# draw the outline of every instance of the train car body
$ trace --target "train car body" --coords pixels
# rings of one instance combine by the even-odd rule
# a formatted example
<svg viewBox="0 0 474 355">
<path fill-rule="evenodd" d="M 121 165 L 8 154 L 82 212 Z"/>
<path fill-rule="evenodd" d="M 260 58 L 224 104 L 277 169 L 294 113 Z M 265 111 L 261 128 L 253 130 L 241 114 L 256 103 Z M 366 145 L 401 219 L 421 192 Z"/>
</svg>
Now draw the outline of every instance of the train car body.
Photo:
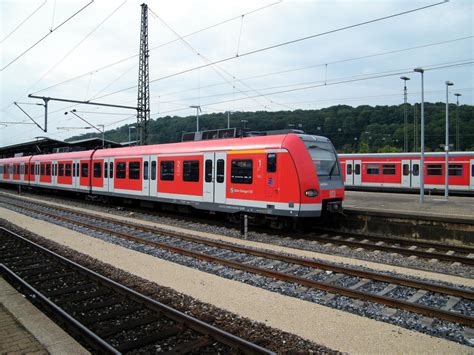
<svg viewBox="0 0 474 355">
<path fill-rule="evenodd" d="M 343 172 L 344 182 L 346 189 L 359 190 L 402 191 L 418 191 L 420 187 L 420 153 L 381 153 L 369 154 L 340 154 L 339 157 Z M 474 194 L 474 152 L 450 152 L 449 157 L 448 181 L 450 190 L 457 193 Z M 445 190 L 445 176 L 446 172 L 445 153 L 433 153 L 425 153 L 424 172 L 424 188 L 433 192 Z"/>
<path fill-rule="evenodd" d="M 334 147 L 327 138 L 318 136 L 288 134 L 281 135 L 189 142 L 41 155 L 0 160 L 0 171 L 9 171 L 0 175 L 0 182 L 72 191 L 96 195 L 119 197 L 191 206 L 198 209 L 231 213 L 242 212 L 279 216 L 302 217 L 320 217 L 323 210 L 341 210 L 344 192 L 340 167 Z M 28 173 L 18 176 L 9 172 L 21 163 L 29 166 Z"/>
</svg>

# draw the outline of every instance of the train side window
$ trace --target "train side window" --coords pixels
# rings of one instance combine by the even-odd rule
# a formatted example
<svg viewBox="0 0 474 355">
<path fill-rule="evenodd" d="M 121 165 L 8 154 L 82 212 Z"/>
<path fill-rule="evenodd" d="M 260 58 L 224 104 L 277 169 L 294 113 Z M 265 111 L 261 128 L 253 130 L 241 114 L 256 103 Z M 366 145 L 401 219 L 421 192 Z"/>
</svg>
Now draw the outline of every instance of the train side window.
<svg viewBox="0 0 474 355">
<path fill-rule="evenodd" d="M 471 176 L 474 177 L 474 163 L 471 167 Z"/>
<path fill-rule="evenodd" d="M 156 180 L 156 161 L 152 161 L 151 168 L 151 178 L 152 180 Z"/>
<path fill-rule="evenodd" d="M 385 175 L 395 175 L 396 173 L 396 168 L 395 164 L 383 164 L 382 167 L 382 174 Z"/>
<path fill-rule="evenodd" d="M 355 164 L 355 173 L 356 175 L 360 175 L 360 164 Z"/>
<path fill-rule="evenodd" d="M 113 178 L 114 176 L 114 166 L 113 162 L 110 162 L 109 165 L 109 178 Z"/>
<path fill-rule="evenodd" d="M 51 164 L 46 164 L 45 168 L 46 170 L 45 169 L 45 174 L 46 176 L 50 176 L 51 174 Z"/>
<path fill-rule="evenodd" d="M 253 176 L 253 161 L 249 159 L 245 160 L 231 160 L 231 182 L 241 184 L 252 184 Z"/>
<path fill-rule="evenodd" d="M 141 165 L 139 161 L 129 162 L 129 179 L 133 179 L 135 180 L 140 179 L 140 165 Z"/>
<path fill-rule="evenodd" d="M 428 164 L 427 167 L 427 175 L 430 176 L 441 176 L 443 175 L 443 171 L 442 166 L 441 164 Z"/>
<path fill-rule="evenodd" d="M 95 162 L 93 166 L 94 171 L 93 174 L 94 178 L 101 178 L 102 176 L 102 166 L 101 162 Z"/>
<path fill-rule="evenodd" d="M 449 176 L 462 176 L 463 174 L 463 165 L 459 164 L 449 164 Z"/>
<path fill-rule="evenodd" d="M 71 163 L 66 163 L 65 166 L 65 176 L 69 176 L 67 177 L 71 176 Z"/>
<path fill-rule="evenodd" d="M 88 164 L 86 163 L 81 163 L 81 177 L 83 177 L 87 178 L 88 176 Z"/>
<path fill-rule="evenodd" d="M 72 165 L 72 175 L 75 177 L 76 176 L 75 167 L 76 164 L 74 162 Z"/>
<path fill-rule="evenodd" d="M 218 159 L 216 165 L 216 181 L 219 183 L 223 183 L 225 180 L 225 163 L 223 159 Z"/>
<path fill-rule="evenodd" d="M 104 162 L 104 178 L 108 178 L 108 163 L 106 162 Z"/>
<path fill-rule="evenodd" d="M 408 176 L 409 174 L 409 165 L 407 164 L 403 164 L 403 174 L 404 176 Z"/>
<path fill-rule="evenodd" d="M 212 160 L 209 159 L 205 161 L 205 182 L 209 183 L 212 182 Z"/>
<path fill-rule="evenodd" d="M 413 175 L 415 176 L 419 176 L 419 164 L 414 164 L 413 167 Z"/>
<path fill-rule="evenodd" d="M 346 174 L 348 175 L 352 175 L 352 164 L 347 164 L 346 169 Z"/>
<path fill-rule="evenodd" d="M 197 160 L 191 160 L 187 161 L 185 160 L 183 164 L 183 181 L 192 182 L 198 182 L 199 180 L 199 173 L 200 175 L 199 166 L 199 161 Z"/>
<path fill-rule="evenodd" d="M 24 166 L 24 174 L 27 175 L 29 174 L 29 170 L 28 172 L 29 168 L 29 166 L 30 165 L 26 164 Z"/>
<path fill-rule="evenodd" d="M 59 171 L 58 176 L 64 176 L 64 164 L 60 163 L 59 166 Z"/>
<path fill-rule="evenodd" d="M 367 174 L 370 175 L 379 175 L 380 172 L 380 168 L 378 164 L 367 164 L 366 169 Z"/>
<path fill-rule="evenodd" d="M 268 154 L 267 155 L 267 171 L 268 173 L 272 173 L 276 172 L 277 168 L 277 155 L 274 153 L 270 153 Z"/>
<path fill-rule="evenodd" d="M 149 170 L 149 162 L 147 161 L 144 162 L 143 173 L 143 178 L 144 180 L 148 180 Z"/>
<path fill-rule="evenodd" d="M 166 181 L 173 181 L 174 179 L 174 161 L 161 161 L 160 164 L 160 179 Z"/>
<path fill-rule="evenodd" d="M 119 179 L 125 179 L 126 177 L 126 163 L 124 162 L 117 162 L 116 165 L 116 178 Z"/>
</svg>

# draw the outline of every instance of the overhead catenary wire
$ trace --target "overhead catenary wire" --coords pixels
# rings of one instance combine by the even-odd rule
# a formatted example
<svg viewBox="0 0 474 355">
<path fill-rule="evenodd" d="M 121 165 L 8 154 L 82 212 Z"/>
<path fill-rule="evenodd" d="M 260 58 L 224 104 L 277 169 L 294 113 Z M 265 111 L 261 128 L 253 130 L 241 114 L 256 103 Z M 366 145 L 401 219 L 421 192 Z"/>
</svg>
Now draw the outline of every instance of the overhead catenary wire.
<svg viewBox="0 0 474 355">
<path fill-rule="evenodd" d="M 322 67 L 326 65 L 331 65 L 338 64 L 381 56 L 386 55 L 392 54 L 429 47 L 432 46 L 441 45 L 455 42 L 474 38 L 474 36 L 466 36 L 449 40 L 404 48 L 376 53 L 362 56 L 348 58 L 332 61 L 325 63 L 320 63 L 314 64 L 307 66 L 284 70 L 278 71 L 246 77 L 245 77 L 240 80 L 250 80 L 273 76 L 283 74 L 310 69 L 318 67 Z M 163 97 L 197 90 L 197 88 L 192 88 L 183 90 L 164 93 L 157 95 Z M 201 86 L 201 89 L 215 87 L 224 85 L 224 83 L 217 83 L 208 85 L 204 86 Z"/>
<path fill-rule="evenodd" d="M 46 4 L 48 0 L 46 0 L 41 4 L 30 14 L 22 21 L 10 32 L 0 41 L 0 45 L 1 44 L 12 35 L 25 23 L 33 16 Z"/>
<path fill-rule="evenodd" d="M 32 49 L 35 47 L 44 40 L 50 35 L 80 13 L 94 2 L 94 0 L 92 0 L 84 6 L 54 28 L 53 28 L 45 35 L 32 45 L 25 50 L 12 60 L 0 69 L 0 71 L 2 71 L 9 67 L 12 64 L 22 57 Z"/>
<path fill-rule="evenodd" d="M 174 73 L 151 80 L 150 83 L 156 82 L 187 73 L 200 69 L 225 62 L 236 59 L 274 49 L 280 47 L 323 36 L 359 27 L 389 19 L 435 7 L 446 3 L 446 1 L 440 2 L 423 6 L 412 9 L 373 19 L 342 27 L 335 29 L 311 35 L 280 43 L 239 54 L 239 56 L 232 56 L 221 59 L 199 66 L 187 69 Z M 113 95 L 136 88 L 137 84 L 129 87 L 118 90 L 96 98 L 97 99 Z"/>
<path fill-rule="evenodd" d="M 112 67 L 122 63 L 138 57 L 138 54 L 135 54 L 119 60 L 94 69 L 93 70 L 62 81 L 41 89 L 33 93 L 34 94 L 50 89 L 55 87 L 81 78 L 89 74 L 98 72 Z M 263 6 L 245 13 L 241 15 L 235 16 L 206 27 L 200 29 L 182 36 L 182 38 L 186 38 L 211 29 L 235 20 L 240 18 L 242 16 L 246 16 L 260 11 L 281 3 L 284 1 L 280 0 L 279 1 Z M 180 38 L 176 38 L 170 41 L 154 46 L 150 46 L 149 52 L 158 49 L 176 42 L 180 40 Z"/>
</svg>

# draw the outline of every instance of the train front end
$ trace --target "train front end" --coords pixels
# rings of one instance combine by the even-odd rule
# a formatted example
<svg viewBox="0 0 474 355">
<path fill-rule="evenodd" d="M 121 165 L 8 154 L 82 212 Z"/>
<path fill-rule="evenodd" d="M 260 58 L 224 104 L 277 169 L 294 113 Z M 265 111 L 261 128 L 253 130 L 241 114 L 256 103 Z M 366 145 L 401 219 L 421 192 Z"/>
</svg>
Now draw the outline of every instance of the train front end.
<svg viewBox="0 0 474 355">
<path fill-rule="evenodd" d="M 302 203 L 312 203 L 317 202 L 320 206 L 322 215 L 328 212 L 341 212 L 343 208 L 344 192 L 344 183 L 340 163 L 338 159 L 337 153 L 332 143 L 327 137 L 302 134 L 298 137 L 303 141 L 306 150 L 309 155 L 308 160 L 310 168 L 306 175 L 306 179 L 302 179 Z"/>
</svg>

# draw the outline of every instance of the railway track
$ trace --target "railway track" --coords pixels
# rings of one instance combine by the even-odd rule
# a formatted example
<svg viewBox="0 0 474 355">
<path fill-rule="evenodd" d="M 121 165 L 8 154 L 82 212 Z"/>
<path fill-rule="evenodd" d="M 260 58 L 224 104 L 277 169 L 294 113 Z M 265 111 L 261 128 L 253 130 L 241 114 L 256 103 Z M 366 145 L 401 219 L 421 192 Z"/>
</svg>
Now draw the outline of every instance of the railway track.
<svg viewBox="0 0 474 355">
<path fill-rule="evenodd" d="M 368 250 L 376 250 L 410 256 L 414 256 L 425 259 L 456 263 L 473 266 L 474 264 L 474 247 L 460 246 L 431 242 L 403 239 L 403 238 L 355 234 L 353 233 L 343 233 L 320 229 L 319 232 L 314 232 L 307 235 L 301 234 L 292 234 L 291 237 L 317 241 L 323 243 L 328 243 L 340 246 L 347 246 L 353 248 L 360 248 Z"/>
<path fill-rule="evenodd" d="M 290 234 L 283 231 L 271 230 L 271 233 L 286 238 L 312 241 L 316 241 L 322 244 L 341 246 L 345 246 L 350 248 L 371 251 L 380 251 L 433 261 L 449 263 L 456 263 L 469 266 L 474 266 L 474 247 L 453 245 L 436 242 L 421 241 L 410 239 L 343 232 L 336 232 L 329 229 L 324 229 L 317 226 L 308 233 L 301 233 L 293 232 Z M 212 223 L 212 225 L 229 228 L 229 224 L 216 219 L 209 219 L 191 216 L 181 216 L 167 212 L 160 212 L 160 216 L 164 216 L 189 222 L 200 223 Z M 252 225 L 252 230 L 261 233 L 269 233 L 269 229 Z M 139 212 L 154 216 L 148 212 L 144 212 L 142 207 Z M 238 229 L 239 225 L 233 225 L 234 229 Z"/>
<path fill-rule="evenodd" d="M 4 228 L 0 228 L 0 269 L 3 276 L 23 291 L 32 300 L 56 319 L 88 348 L 94 352 L 117 354 L 136 351 L 182 353 L 188 352 L 272 354 L 272 352 L 221 330 L 138 293 L 60 256 L 25 238 Z"/>
<path fill-rule="evenodd" d="M 449 286 L 349 267 L 282 254 L 179 233 L 138 224 L 121 221 L 115 218 L 110 218 L 30 201 L 10 201 L 11 206 L 36 217 L 82 228 L 92 232 L 97 232 L 161 250 L 182 255 L 215 264 L 277 280 L 276 282 L 289 283 L 305 288 L 325 291 L 327 300 L 338 295 L 381 304 L 396 309 L 400 309 L 447 321 L 474 327 L 474 318 L 471 311 L 474 299 L 474 290 Z M 432 295 L 444 299 L 442 303 L 430 304 Z"/>
</svg>

